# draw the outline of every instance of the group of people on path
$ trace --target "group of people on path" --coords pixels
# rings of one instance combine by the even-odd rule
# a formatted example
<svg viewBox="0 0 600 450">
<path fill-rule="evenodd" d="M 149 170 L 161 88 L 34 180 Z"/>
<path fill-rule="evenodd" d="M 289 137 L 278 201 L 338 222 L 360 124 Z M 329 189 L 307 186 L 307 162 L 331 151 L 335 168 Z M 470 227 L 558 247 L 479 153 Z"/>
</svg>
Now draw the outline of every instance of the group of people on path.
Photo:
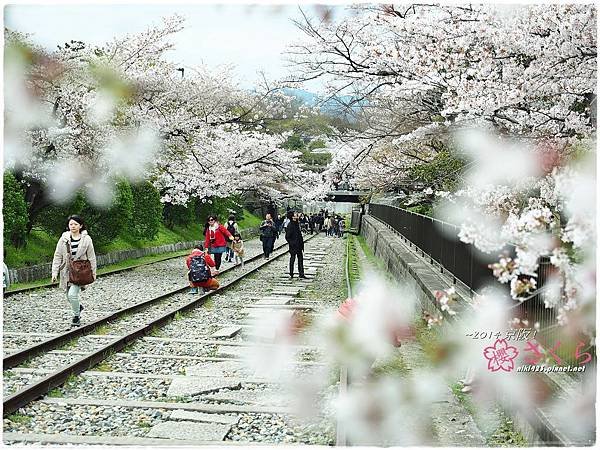
<svg viewBox="0 0 600 450">
<path fill-rule="evenodd" d="M 80 293 L 96 279 L 97 262 L 92 239 L 88 233 L 83 219 L 77 215 L 71 215 L 67 220 L 66 230 L 58 240 L 52 263 L 52 282 L 59 281 L 59 287 L 65 290 L 67 299 L 73 312 L 72 326 L 76 327 L 80 326 L 80 315 L 84 308 L 80 301 Z M 214 290 L 219 288 L 219 283 L 216 278 L 222 263 L 223 253 L 226 261 L 244 266 L 244 245 L 236 219 L 232 214 L 225 225 L 219 223 L 216 215 L 209 215 L 204 228 L 204 245 L 197 245 L 186 258 L 191 294 L 202 293 L 206 290 Z M 294 211 L 288 211 L 284 220 L 280 216 L 274 221 L 271 214 L 266 215 L 259 228 L 264 258 L 269 259 L 274 249 L 274 243 L 284 231 L 289 248 L 290 257 L 289 264 L 289 274 L 292 279 L 297 260 L 299 278 L 305 278 L 303 259 L 304 243 L 302 224 L 307 217 Z M 314 218 L 316 214 L 311 217 L 311 223 L 319 223 Z"/>
<path fill-rule="evenodd" d="M 226 226 L 219 223 L 216 215 L 209 215 L 204 228 L 204 246 L 196 246 L 185 260 L 188 268 L 188 278 L 191 286 L 190 294 L 204 293 L 205 290 L 214 290 L 219 288 L 219 283 L 216 277 L 221 266 L 223 253 L 227 262 L 234 262 L 244 267 L 244 244 L 239 231 L 239 227 L 233 215 L 229 216 Z"/>
<path fill-rule="evenodd" d="M 345 232 L 345 221 L 343 217 L 335 212 L 331 213 L 327 210 L 321 210 L 317 213 L 311 213 L 309 214 L 299 213 L 298 219 L 301 231 L 310 234 L 319 233 L 325 230 L 326 236 L 338 237 L 342 238 Z M 275 227 L 279 235 L 283 232 L 290 220 L 287 213 L 285 217 L 280 214 L 274 221 Z"/>
<path fill-rule="evenodd" d="M 342 238 L 344 234 L 345 230 L 345 222 L 344 218 L 339 215 L 334 213 L 333 215 L 328 215 L 324 218 L 322 227 L 325 231 L 327 236 Z"/>
<path fill-rule="evenodd" d="M 223 252 L 227 255 L 225 260 L 244 266 L 244 245 L 234 216 L 230 216 L 226 226 L 219 224 L 216 216 L 212 215 L 208 217 L 205 227 L 205 239 L 203 249 L 198 245 L 186 259 L 191 289 L 190 293 L 195 294 L 204 290 L 218 289 L 219 285 L 216 279 L 221 263 Z M 300 278 L 306 278 L 303 263 L 304 240 L 300 226 L 300 214 L 288 210 L 286 220 L 281 222 L 281 228 L 268 212 L 259 227 L 259 238 L 262 244 L 263 257 L 269 260 L 274 248 L 274 243 L 279 237 L 281 232 L 285 229 L 285 238 L 288 244 L 290 256 L 289 269 L 290 278 L 293 278 L 295 262 L 298 261 L 298 273 Z"/>
</svg>

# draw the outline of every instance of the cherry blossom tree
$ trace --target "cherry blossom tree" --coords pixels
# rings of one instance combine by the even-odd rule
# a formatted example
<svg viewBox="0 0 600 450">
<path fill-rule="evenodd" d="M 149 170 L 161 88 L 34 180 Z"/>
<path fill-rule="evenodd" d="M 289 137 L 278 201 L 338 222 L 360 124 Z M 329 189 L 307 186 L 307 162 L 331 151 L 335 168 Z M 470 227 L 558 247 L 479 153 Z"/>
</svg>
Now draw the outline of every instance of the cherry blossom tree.
<svg viewBox="0 0 600 450">
<path fill-rule="evenodd" d="M 404 148 L 408 140 L 424 149 L 422 158 L 432 158 L 432 152 L 427 148 L 428 138 L 446 136 L 449 130 L 483 123 L 492 126 L 496 132 L 530 138 L 548 138 L 575 139 L 589 136 L 596 130 L 592 118 L 596 90 L 596 9 L 590 5 L 556 5 L 505 7 L 462 5 L 416 5 L 354 6 L 350 16 L 338 22 L 314 21 L 306 16 L 298 25 L 307 34 L 307 39 L 290 47 L 289 58 L 299 71 L 298 81 L 321 77 L 327 79 L 329 95 L 349 99 L 345 102 L 348 112 L 363 119 L 363 130 L 356 139 L 369 140 L 370 152 L 382 147 L 390 157 L 404 155 Z M 361 150 L 350 158 L 361 160 L 364 168 L 370 161 Z M 373 182 L 380 176 L 377 164 L 379 157 L 373 160 Z M 394 188 L 393 177 L 387 188 Z"/>
<path fill-rule="evenodd" d="M 134 180 L 150 177 L 160 189 L 164 199 L 185 202 L 189 196 L 229 195 L 250 190 L 260 190 L 263 197 L 276 198 L 282 195 L 297 195 L 310 190 L 310 184 L 302 180 L 302 169 L 295 155 L 280 147 L 284 137 L 268 134 L 268 122 L 285 119 L 291 99 L 282 93 L 281 87 L 270 85 L 265 78 L 251 92 L 238 87 L 227 67 L 210 70 L 205 67 L 178 68 L 164 57 L 172 46 L 171 37 L 183 28 L 183 18 L 173 16 L 139 34 L 126 36 L 97 47 L 74 41 L 67 43 L 54 52 L 46 52 L 32 45 L 26 35 L 7 31 L 8 55 L 7 84 L 12 95 L 7 98 L 7 167 L 15 169 L 29 185 L 30 219 L 50 202 L 67 200 L 83 187 L 92 202 L 103 205 L 110 202 L 115 178 L 124 177 Z M 244 175 L 238 179 L 232 175 L 238 170 Z M 282 189 L 289 183 L 296 188 Z"/>
</svg>

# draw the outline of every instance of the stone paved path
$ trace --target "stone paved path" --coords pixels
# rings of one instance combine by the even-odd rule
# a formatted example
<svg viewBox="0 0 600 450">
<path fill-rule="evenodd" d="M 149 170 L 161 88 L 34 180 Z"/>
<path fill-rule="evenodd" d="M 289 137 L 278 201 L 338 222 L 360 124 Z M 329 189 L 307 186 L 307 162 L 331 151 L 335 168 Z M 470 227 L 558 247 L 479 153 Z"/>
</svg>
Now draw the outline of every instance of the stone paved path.
<svg viewBox="0 0 600 450">
<path fill-rule="evenodd" d="M 448 386 L 447 389 L 433 406 L 432 414 L 433 418 L 431 426 L 436 440 L 435 444 L 442 446 L 475 446 L 480 447 L 486 445 L 485 439 L 476 424 L 472 416 L 458 400 Z M 397 349 L 398 357 L 403 361 L 406 371 L 405 378 L 412 370 L 431 366 L 420 342 L 416 340 L 408 340 L 403 342 L 401 347 Z M 368 259 L 359 243 L 358 239 L 354 237 L 356 252 L 360 273 L 377 272 L 381 273 L 380 269 Z M 420 313 L 417 313 L 414 322 L 421 321 Z"/>
</svg>

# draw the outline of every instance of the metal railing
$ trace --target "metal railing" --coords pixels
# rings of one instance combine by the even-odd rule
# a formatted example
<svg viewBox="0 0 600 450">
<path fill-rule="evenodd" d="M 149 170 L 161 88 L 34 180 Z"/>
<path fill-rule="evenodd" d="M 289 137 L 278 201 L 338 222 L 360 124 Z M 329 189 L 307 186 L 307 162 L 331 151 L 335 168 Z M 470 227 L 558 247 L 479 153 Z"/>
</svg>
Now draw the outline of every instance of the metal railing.
<svg viewBox="0 0 600 450">
<path fill-rule="evenodd" d="M 480 288 L 495 281 L 488 264 L 497 262 L 497 255 L 488 255 L 478 250 L 473 246 L 460 241 L 458 237 L 460 227 L 437 219 L 408 211 L 394 206 L 377 204 L 369 204 L 369 214 L 385 223 L 400 234 L 405 241 L 412 246 L 424 256 L 428 256 L 432 264 L 439 266 L 441 272 L 446 272 L 453 277 L 453 283 L 459 282 L 476 294 Z M 510 255 L 514 255 L 514 247 L 508 245 L 505 250 Z"/>
</svg>

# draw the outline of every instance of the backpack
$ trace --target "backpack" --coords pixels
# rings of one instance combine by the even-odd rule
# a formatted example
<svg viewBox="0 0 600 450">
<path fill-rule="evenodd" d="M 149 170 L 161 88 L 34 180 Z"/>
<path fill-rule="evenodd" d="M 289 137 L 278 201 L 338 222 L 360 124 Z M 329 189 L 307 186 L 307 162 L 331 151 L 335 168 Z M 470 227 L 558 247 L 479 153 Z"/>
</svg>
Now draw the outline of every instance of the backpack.
<svg viewBox="0 0 600 450">
<path fill-rule="evenodd" d="M 233 236 L 235 235 L 236 231 L 235 226 L 235 222 L 232 224 L 227 226 L 227 231 Z"/>
<path fill-rule="evenodd" d="M 189 276 L 189 280 L 193 282 L 203 282 L 207 281 L 210 277 L 210 270 L 207 265 L 204 256 L 195 256 L 191 259 Z"/>
<path fill-rule="evenodd" d="M 269 223 L 265 221 L 261 227 L 261 237 L 264 238 L 270 238 L 274 236 L 273 228 Z"/>
</svg>

